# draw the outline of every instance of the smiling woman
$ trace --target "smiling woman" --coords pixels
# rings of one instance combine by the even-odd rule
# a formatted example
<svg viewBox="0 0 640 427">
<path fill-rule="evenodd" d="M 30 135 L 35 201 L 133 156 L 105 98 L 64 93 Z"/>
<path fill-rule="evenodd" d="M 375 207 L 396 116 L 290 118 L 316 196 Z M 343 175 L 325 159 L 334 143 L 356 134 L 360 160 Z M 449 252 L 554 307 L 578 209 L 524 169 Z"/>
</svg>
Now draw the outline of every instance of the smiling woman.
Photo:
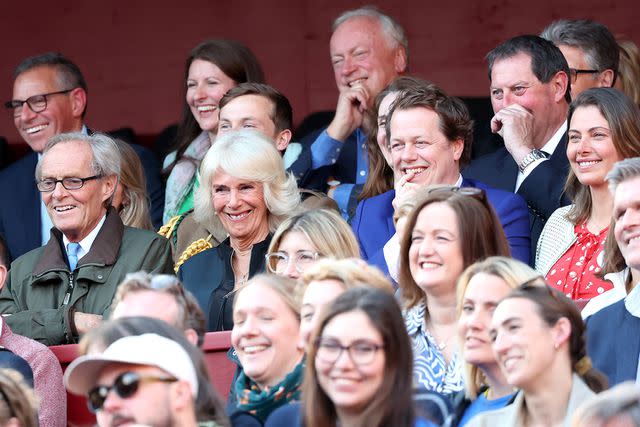
<svg viewBox="0 0 640 427">
<path fill-rule="evenodd" d="M 233 325 L 232 315 L 233 293 L 234 289 L 265 268 L 264 258 L 271 234 L 288 215 L 295 213 L 301 199 L 294 178 L 285 172 L 282 158 L 273 143 L 260 134 L 246 130 L 227 134 L 219 138 L 204 158 L 200 172 L 202 183 L 196 193 L 196 208 L 194 217 L 200 224 L 209 224 L 208 228 L 230 236 L 216 247 L 201 252 L 187 260 L 181 267 L 178 273 L 185 287 L 193 293 L 207 317 L 207 330 L 230 330 Z"/>
<path fill-rule="evenodd" d="M 613 208 L 613 200 L 604 178 L 617 160 L 640 156 L 640 109 L 623 93 L 611 88 L 596 88 L 582 92 L 573 102 L 569 110 L 567 156 L 571 167 L 565 187 L 566 194 L 573 200 L 573 204 L 556 210 L 548 220 L 539 239 L 536 254 L 536 270 L 545 275 L 550 285 L 574 300 L 587 301 L 609 291 L 615 287 L 624 294 L 625 283 L 603 280 L 599 275 L 605 263 L 604 244 L 608 234 Z"/>
<path fill-rule="evenodd" d="M 229 400 L 232 407 L 228 412 L 245 411 L 255 416 L 264 422 L 273 410 L 294 400 L 298 400 L 303 376 L 303 351 L 297 345 L 296 339 L 300 324 L 300 310 L 299 303 L 294 297 L 295 282 L 287 278 L 273 275 L 262 274 L 255 277 L 237 291 L 233 307 L 234 326 L 232 332 L 232 343 L 238 358 L 240 371 L 232 388 Z"/>
</svg>

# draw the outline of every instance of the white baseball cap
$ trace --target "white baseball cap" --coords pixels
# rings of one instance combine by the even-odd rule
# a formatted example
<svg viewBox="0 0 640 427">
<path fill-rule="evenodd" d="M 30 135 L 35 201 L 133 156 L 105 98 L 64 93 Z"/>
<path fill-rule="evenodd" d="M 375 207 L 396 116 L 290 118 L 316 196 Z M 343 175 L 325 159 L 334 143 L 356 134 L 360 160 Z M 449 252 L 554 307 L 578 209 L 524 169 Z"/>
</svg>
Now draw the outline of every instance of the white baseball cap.
<svg viewBox="0 0 640 427">
<path fill-rule="evenodd" d="M 116 363 L 153 366 L 163 370 L 177 379 L 185 381 L 191 385 L 194 400 L 198 393 L 198 382 L 196 370 L 190 357 L 186 350 L 175 341 L 156 334 L 149 333 L 140 335 L 124 337 L 112 343 L 102 354 L 81 356 L 73 361 L 68 367 L 64 375 L 64 382 L 67 389 L 74 394 L 85 395 L 95 386 L 99 374 L 106 366 Z"/>
</svg>

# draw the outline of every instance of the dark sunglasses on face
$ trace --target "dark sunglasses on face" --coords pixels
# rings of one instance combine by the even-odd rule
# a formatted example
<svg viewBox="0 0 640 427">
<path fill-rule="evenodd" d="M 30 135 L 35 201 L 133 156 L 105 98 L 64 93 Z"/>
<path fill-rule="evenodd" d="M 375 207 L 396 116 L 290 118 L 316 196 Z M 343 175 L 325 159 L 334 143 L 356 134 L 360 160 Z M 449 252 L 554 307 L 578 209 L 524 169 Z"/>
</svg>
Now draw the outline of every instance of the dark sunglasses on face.
<svg viewBox="0 0 640 427">
<path fill-rule="evenodd" d="M 178 381 L 176 378 L 151 376 L 141 375 L 135 372 L 124 372 L 116 378 L 114 382 L 111 386 L 101 385 L 95 387 L 88 392 L 88 405 L 90 410 L 94 413 L 102 409 L 109 392 L 113 389 L 119 397 L 125 399 L 133 396 L 137 391 L 141 382 L 161 382 L 170 383 Z"/>
</svg>

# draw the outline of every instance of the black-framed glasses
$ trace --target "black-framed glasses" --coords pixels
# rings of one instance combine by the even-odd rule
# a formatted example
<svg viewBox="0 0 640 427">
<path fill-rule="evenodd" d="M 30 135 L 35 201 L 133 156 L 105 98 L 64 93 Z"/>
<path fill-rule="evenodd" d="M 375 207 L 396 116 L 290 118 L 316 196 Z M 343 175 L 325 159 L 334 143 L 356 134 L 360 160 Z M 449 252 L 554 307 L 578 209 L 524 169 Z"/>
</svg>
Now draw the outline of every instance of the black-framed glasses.
<svg viewBox="0 0 640 427">
<path fill-rule="evenodd" d="M 317 252 L 305 250 L 297 252 L 294 256 L 291 256 L 285 252 L 278 251 L 278 252 L 267 253 L 265 256 L 265 260 L 269 271 L 276 274 L 281 275 L 285 273 L 289 265 L 289 263 L 293 261 L 295 269 L 299 273 L 301 273 L 316 260 L 318 259 L 319 255 Z"/>
<path fill-rule="evenodd" d="M 40 192 L 50 192 L 54 190 L 57 184 L 57 183 L 61 183 L 65 189 L 70 190 L 77 190 L 83 187 L 85 182 L 97 179 L 102 178 L 102 175 L 95 175 L 89 177 L 83 178 L 73 177 L 69 177 L 57 180 L 49 178 L 44 179 L 37 182 L 37 187 Z"/>
<path fill-rule="evenodd" d="M 347 346 L 342 346 L 337 340 L 324 338 L 320 337 L 316 342 L 316 358 L 326 363 L 336 363 L 343 351 L 347 352 L 353 363 L 360 366 L 369 364 L 374 361 L 376 353 L 386 346 L 366 340 L 357 340 Z"/>
<path fill-rule="evenodd" d="M 95 387 L 88 392 L 88 405 L 90 410 L 94 413 L 102 409 L 109 392 L 113 389 L 119 397 L 125 399 L 133 396 L 138 390 L 140 383 L 145 382 L 158 382 L 171 383 L 179 381 L 175 378 L 171 377 L 164 377 L 141 375 L 135 372 L 128 371 L 123 373 L 117 377 L 111 386 L 101 385 Z"/>
<path fill-rule="evenodd" d="M 572 84 L 575 84 L 579 75 L 582 74 L 596 74 L 600 72 L 598 70 L 588 69 L 579 69 L 569 68 L 571 81 Z"/>
<path fill-rule="evenodd" d="M 46 93 L 44 94 L 34 95 L 25 100 L 12 100 L 5 103 L 5 108 L 13 110 L 14 117 L 20 117 L 22 113 L 23 105 L 26 102 L 28 106 L 34 113 L 38 113 L 46 110 L 47 106 L 47 98 L 50 96 L 64 94 L 68 93 L 75 89 L 75 88 Z"/>
</svg>

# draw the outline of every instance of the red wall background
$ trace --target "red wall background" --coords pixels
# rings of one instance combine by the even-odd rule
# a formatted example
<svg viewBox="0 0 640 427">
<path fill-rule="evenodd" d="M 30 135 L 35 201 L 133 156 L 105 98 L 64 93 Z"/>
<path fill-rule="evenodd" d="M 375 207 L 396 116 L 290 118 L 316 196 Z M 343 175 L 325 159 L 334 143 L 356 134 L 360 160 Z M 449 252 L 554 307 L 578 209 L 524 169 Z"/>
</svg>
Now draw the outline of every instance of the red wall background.
<svg viewBox="0 0 640 427">
<path fill-rule="evenodd" d="M 179 118 L 184 59 L 191 48 L 205 38 L 235 38 L 248 45 L 262 62 L 269 83 L 281 90 L 292 101 L 296 123 L 311 111 L 334 108 L 337 94 L 328 57 L 328 44 L 331 22 L 341 11 L 363 5 L 359 2 L 330 0 L 222 1 L 214 0 L 164 1 L 133 0 L 123 1 L 42 1 L 17 3 L 10 0 L 3 0 L 0 9 L 0 26 L 3 32 L 0 43 L 0 101 L 11 99 L 13 68 L 25 57 L 51 50 L 60 51 L 79 64 L 90 86 L 87 122 L 94 129 L 111 129 L 129 125 L 139 134 L 154 134 Z M 410 71 L 439 84 L 452 94 L 462 96 L 485 96 L 488 90 L 484 54 L 500 42 L 517 34 L 538 33 L 552 20 L 565 17 L 594 19 L 607 25 L 614 34 L 624 36 L 640 44 L 640 3 L 636 0 L 598 0 L 530 1 L 496 0 L 460 1 L 378 0 L 375 5 L 398 19 L 408 34 L 410 46 Z M 0 113 L 0 134 L 15 142 L 20 140 L 8 112 Z"/>
</svg>

